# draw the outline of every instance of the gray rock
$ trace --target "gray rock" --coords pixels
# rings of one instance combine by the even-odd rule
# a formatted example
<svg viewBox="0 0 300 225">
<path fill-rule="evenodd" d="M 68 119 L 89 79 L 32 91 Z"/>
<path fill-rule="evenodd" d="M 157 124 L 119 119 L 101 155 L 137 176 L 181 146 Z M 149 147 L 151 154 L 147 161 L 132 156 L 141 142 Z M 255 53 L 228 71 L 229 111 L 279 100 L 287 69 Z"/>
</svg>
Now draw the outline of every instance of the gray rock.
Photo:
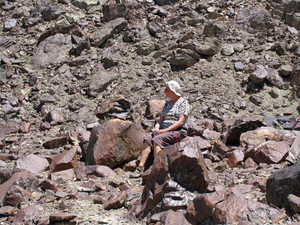
<svg viewBox="0 0 300 225">
<path fill-rule="evenodd" d="M 43 7 L 41 11 L 42 16 L 45 21 L 55 20 L 56 19 L 61 15 L 65 13 L 66 12 L 59 7 L 59 6 L 52 5 L 48 5 L 44 7 Z"/>
<path fill-rule="evenodd" d="M 243 71 L 244 70 L 244 66 L 243 63 L 239 62 L 236 62 L 234 66 L 235 70 L 238 71 Z"/>
<path fill-rule="evenodd" d="M 102 57 L 101 60 L 103 64 L 103 66 L 105 69 L 110 68 L 117 65 L 117 62 L 116 57 L 112 50 L 109 48 L 105 50 L 105 52 Z"/>
<path fill-rule="evenodd" d="M 154 51 L 155 51 L 155 44 L 153 42 L 149 41 L 142 41 L 144 42 L 140 42 L 137 47 L 137 53 L 140 55 L 147 55 Z"/>
<path fill-rule="evenodd" d="M 174 70 L 182 68 L 186 68 L 191 66 L 197 62 L 197 60 L 191 56 L 185 53 L 177 53 L 174 55 L 169 57 L 168 60 L 169 61 L 172 68 Z"/>
<path fill-rule="evenodd" d="M 281 65 L 278 69 L 278 73 L 279 71 L 280 75 L 285 76 L 289 76 L 291 73 L 293 69 L 292 68 L 290 65 Z"/>
<path fill-rule="evenodd" d="M 221 53 L 226 56 L 230 56 L 234 53 L 234 49 L 232 45 L 228 44 L 224 44 L 221 49 Z"/>
<path fill-rule="evenodd" d="M 281 78 L 277 70 L 269 68 L 267 70 L 267 77 L 266 77 L 269 82 L 273 85 L 279 88 L 282 88 L 284 84 L 282 77 Z"/>
<path fill-rule="evenodd" d="M 258 68 L 260 69 L 256 69 L 253 73 L 251 73 L 248 79 L 254 83 L 254 84 L 258 84 L 264 81 L 266 78 L 268 74 L 267 70 L 264 68 Z"/>
<path fill-rule="evenodd" d="M 236 52 L 242 52 L 244 49 L 244 45 L 241 43 L 237 43 L 239 44 L 234 44 L 234 46 L 233 47 Z"/>
<path fill-rule="evenodd" d="M 36 68 L 44 68 L 48 66 L 49 65 L 56 64 L 60 63 L 65 60 L 69 57 L 69 52 L 72 48 L 71 36 L 69 35 L 57 34 L 49 37 L 42 42 L 41 42 L 31 59 L 31 65 Z"/>
<path fill-rule="evenodd" d="M 223 25 L 222 22 L 209 20 L 205 25 L 203 32 L 203 34 L 209 37 L 218 37 L 222 36 L 225 32 L 226 26 Z"/>
<path fill-rule="evenodd" d="M 166 5 L 170 5 L 175 3 L 179 1 L 180 0 L 154 0 L 155 3 L 160 6 Z"/>
<path fill-rule="evenodd" d="M 119 74 L 109 72 L 105 71 L 100 71 L 95 75 L 93 76 L 89 83 L 88 89 L 88 93 L 90 96 L 97 97 L 98 93 L 99 94 L 106 89 L 106 87 L 119 77 Z"/>
<path fill-rule="evenodd" d="M 6 31 L 7 31 L 17 26 L 17 20 L 15 19 L 7 19 L 4 24 L 3 26 L 3 30 Z"/>
<path fill-rule="evenodd" d="M 116 19 L 111 21 L 105 24 L 98 30 L 94 32 L 91 36 L 93 37 L 95 44 L 96 47 L 100 47 L 104 42 L 114 34 L 116 34 L 120 32 L 125 29 L 128 23 L 124 18 L 118 18 Z"/>
<path fill-rule="evenodd" d="M 90 8 L 99 4 L 99 0 L 73 0 L 72 3 L 73 5 L 79 7 L 77 8 L 88 10 Z"/>
</svg>

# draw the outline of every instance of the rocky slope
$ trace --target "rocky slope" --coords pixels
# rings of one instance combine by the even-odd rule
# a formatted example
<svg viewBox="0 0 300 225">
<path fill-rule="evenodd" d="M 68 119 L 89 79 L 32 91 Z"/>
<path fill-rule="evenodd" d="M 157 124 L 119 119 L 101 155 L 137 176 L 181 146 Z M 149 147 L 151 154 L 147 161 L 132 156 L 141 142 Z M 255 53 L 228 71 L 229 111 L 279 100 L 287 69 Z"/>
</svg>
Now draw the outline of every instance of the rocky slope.
<svg viewBox="0 0 300 225">
<path fill-rule="evenodd" d="M 99 123 L 104 123 L 115 117 L 143 123 L 144 128 L 149 127 L 155 118 L 147 114 L 146 109 L 149 99 L 165 99 L 163 91 L 167 80 L 176 79 L 182 86 L 182 95 L 189 100 L 191 107 L 190 120 L 194 123 L 212 129 L 221 134 L 224 120 L 242 115 L 251 115 L 258 118 L 282 116 L 286 113 L 291 113 L 297 117 L 299 108 L 298 100 L 300 81 L 298 77 L 299 70 L 298 57 L 300 53 L 298 34 L 300 26 L 298 13 L 300 6 L 298 1 L 181 1 L 116 1 L 82 0 L 34 1 L 0 0 L 1 11 L 0 58 L 0 79 L 1 95 L 0 128 L 1 167 L 11 169 L 21 156 L 33 153 L 43 155 L 48 159 L 75 147 L 82 164 L 89 139 L 91 129 Z M 83 206 L 72 208 L 72 199 L 66 211 L 79 215 L 79 221 L 83 223 L 93 220 L 94 210 L 100 210 L 96 221 L 104 221 L 110 216 L 119 215 L 119 211 L 107 211 L 101 206 L 85 202 L 87 210 L 83 210 Z M 140 182 L 127 180 L 129 172 L 125 172 L 122 163 L 121 168 L 113 167 L 118 173 L 117 181 L 111 182 L 104 177 L 106 189 L 113 192 L 126 183 L 133 187 Z M 53 193 L 48 193 L 54 200 L 44 206 L 44 211 L 34 221 L 47 219 L 51 213 L 64 211 L 52 209 L 63 201 L 53 197 Z M 75 192 L 77 184 L 72 179 L 62 182 L 60 188 L 69 193 Z M 38 177 L 41 181 L 47 178 L 48 174 L 43 174 Z M 90 200 L 98 194 L 94 191 L 88 199 Z M 204 117 L 209 120 L 212 125 L 203 122 Z M 10 222 L 10 218 L 4 217 L 3 221 Z M 275 169 L 284 167 L 279 163 Z M 213 172 L 210 176 L 214 184 Z M 80 209 L 88 214 L 80 214 Z M 295 120 L 289 129 L 294 128 Z M 290 217 L 286 220 L 291 221 L 295 217 Z M 265 176 L 259 172 L 257 176 Z M 270 171 L 275 170 L 271 165 Z M 40 192 L 45 195 L 43 188 Z"/>
</svg>

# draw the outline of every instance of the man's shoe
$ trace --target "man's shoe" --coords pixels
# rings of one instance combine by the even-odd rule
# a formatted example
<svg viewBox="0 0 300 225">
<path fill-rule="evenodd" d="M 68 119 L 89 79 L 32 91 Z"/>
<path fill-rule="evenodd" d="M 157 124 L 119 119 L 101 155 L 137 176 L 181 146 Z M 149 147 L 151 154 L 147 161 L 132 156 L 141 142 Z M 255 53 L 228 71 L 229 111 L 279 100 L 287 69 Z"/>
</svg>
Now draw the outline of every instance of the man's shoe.
<svg viewBox="0 0 300 225">
<path fill-rule="evenodd" d="M 137 178 L 141 177 L 144 172 L 144 168 L 137 167 L 134 172 L 129 175 L 130 178 Z"/>
</svg>

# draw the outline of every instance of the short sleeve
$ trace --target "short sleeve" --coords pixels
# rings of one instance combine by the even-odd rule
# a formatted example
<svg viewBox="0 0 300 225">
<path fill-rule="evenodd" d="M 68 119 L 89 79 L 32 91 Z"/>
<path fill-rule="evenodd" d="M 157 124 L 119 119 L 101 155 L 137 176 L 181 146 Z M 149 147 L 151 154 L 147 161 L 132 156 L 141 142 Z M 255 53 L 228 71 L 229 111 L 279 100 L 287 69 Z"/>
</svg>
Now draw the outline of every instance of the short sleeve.
<svg viewBox="0 0 300 225">
<path fill-rule="evenodd" d="M 184 100 L 180 105 L 179 110 L 179 115 L 184 115 L 188 116 L 190 112 L 190 109 L 188 101 L 185 99 Z"/>
</svg>

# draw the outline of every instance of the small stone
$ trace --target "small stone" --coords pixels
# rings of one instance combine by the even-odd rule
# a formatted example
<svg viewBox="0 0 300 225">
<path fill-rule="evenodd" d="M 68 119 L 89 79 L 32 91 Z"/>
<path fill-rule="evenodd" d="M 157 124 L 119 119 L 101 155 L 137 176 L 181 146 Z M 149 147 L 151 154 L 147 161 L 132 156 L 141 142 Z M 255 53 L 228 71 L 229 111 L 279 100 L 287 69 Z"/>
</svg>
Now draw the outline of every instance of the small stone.
<svg viewBox="0 0 300 225">
<path fill-rule="evenodd" d="M 71 220 L 77 217 L 78 216 L 74 214 L 64 213 L 56 213 L 58 214 L 54 214 L 50 215 L 50 219 L 51 221 L 55 221 L 59 222 L 62 221 L 66 221 Z"/>
<path fill-rule="evenodd" d="M 244 70 L 244 65 L 240 62 L 236 62 L 234 68 L 235 66 L 235 70 L 237 71 L 241 71 Z"/>
<path fill-rule="evenodd" d="M 16 27 L 17 23 L 17 20 L 15 19 L 7 19 L 4 24 L 3 26 L 3 30 L 6 31 L 7 31 L 15 27 Z"/>
</svg>

